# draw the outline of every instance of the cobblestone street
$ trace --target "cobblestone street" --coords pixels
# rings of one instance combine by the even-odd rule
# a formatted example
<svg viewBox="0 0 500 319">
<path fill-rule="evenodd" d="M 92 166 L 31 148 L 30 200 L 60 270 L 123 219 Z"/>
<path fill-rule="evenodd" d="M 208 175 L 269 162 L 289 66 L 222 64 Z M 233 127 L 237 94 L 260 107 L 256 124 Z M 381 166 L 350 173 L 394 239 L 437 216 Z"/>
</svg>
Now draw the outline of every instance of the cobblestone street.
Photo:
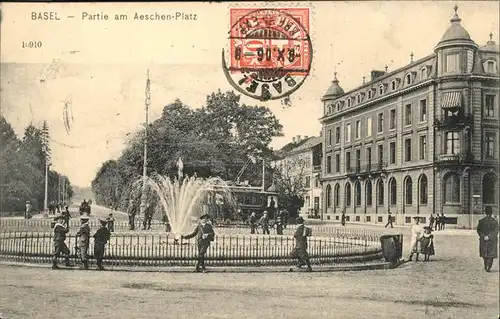
<svg viewBox="0 0 500 319">
<path fill-rule="evenodd" d="M 471 232 L 449 231 L 435 233 L 436 257 L 429 262 L 409 262 L 397 269 L 353 272 L 317 273 L 289 273 L 183 274 L 80 271 L 55 271 L 44 269 L 0 266 L 0 307 L 3 318 L 121 318 L 140 318 L 147 314 L 149 318 L 193 318 L 202 316 L 209 318 L 499 318 L 498 290 L 498 259 L 490 273 L 484 272 L 478 253 L 477 237 Z M 407 250 L 408 238 L 404 238 Z"/>
</svg>

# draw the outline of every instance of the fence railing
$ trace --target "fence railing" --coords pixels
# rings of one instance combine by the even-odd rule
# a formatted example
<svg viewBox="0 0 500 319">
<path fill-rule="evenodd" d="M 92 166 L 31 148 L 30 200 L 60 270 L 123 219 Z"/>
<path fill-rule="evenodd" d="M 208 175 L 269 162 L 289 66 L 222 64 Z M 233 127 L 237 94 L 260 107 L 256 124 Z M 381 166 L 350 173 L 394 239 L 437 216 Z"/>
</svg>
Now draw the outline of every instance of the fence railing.
<svg viewBox="0 0 500 319">
<path fill-rule="evenodd" d="M 208 251 L 207 258 L 207 265 L 215 266 L 282 265 L 291 265 L 297 262 L 290 255 L 295 245 L 292 229 L 286 229 L 285 235 L 256 235 L 242 234 L 240 229 L 216 229 L 217 234 Z M 113 233 L 107 246 L 105 256 L 106 264 L 116 266 L 147 266 L 151 267 L 172 266 L 191 266 L 195 264 L 198 252 L 195 240 L 184 241 L 180 244 L 174 243 L 174 234 L 164 233 L 129 233 Z M 308 237 L 308 250 L 312 264 L 326 264 L 373 260 L 382 258 L 382 252 L 379 233 L 359 230 L 333 229 L 329 227 L 313 227 L 314 237 Z M 2 231 L 0 235 L 0 259 L 34 263 L 51 263 L 54 246 L 52 233 L 47 232 Z M 70 251 L 71 257 L 77 264 L 75 228 L 67 236 L 66 243 Z M 91 238 L 89 249 L 89 257 L 93 260 L 93 239 Z"/>
</svg>

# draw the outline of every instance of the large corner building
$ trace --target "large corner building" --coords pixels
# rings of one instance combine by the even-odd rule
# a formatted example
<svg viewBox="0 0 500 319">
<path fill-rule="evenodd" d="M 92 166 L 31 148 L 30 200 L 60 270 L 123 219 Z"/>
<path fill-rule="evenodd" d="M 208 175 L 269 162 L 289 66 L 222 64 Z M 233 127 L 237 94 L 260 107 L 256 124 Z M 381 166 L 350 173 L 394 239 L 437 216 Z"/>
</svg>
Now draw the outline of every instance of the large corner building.
<svg viewBox="0 0 500 319">
<path fill-rule="evenodd" d="M 323 98 L 324 116 L 320 119 L 323 127 L 323 161 L 322 166 L 323 212 L 330 219 L 337 219 L 344 210 L 348 221 L 364 223 L 386 223 L 389 211 L 398 225 L 409 224 L 413 216 L 427 218 L 432 213 L 445 215 L 450 226 L 469 228 L 476 224 L 486 206 L 491 206 L 495 215 L 499 212 L 499 78 L 500 48 L 491 38 L 484 46 L 476 44 L 462 25 L 455 6 L 455 13 L 448 28 L 430 55 L 391 72 L 372 71 L 370 81 L 348 92 L 343 91 L 336 76 Z"/>
</svg>

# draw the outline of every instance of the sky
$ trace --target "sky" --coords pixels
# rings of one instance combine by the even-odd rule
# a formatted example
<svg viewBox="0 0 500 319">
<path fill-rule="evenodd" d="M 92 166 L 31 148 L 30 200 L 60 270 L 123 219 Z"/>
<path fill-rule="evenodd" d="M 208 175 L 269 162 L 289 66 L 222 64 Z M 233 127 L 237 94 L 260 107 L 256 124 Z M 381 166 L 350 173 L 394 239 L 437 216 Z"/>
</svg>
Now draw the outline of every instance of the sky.
<svg viewBox="0 0 500 319">
<path fill-rule="evenodd" d="M 1 38 L 1 113 L 12 125 L 18 135 L 22 136 L 24 128 L 31 123 L 39 125 L 46 119 L 50 129 L 53 169 L 67 175 L 72 183 L 79 186 L 89 186 L 101 164 L 107 160 L 119 157 L 129 134 L 138 131 L 144 123 L 144 100 L 146 69 L 150 69 L 151 93 L 150 120 L 158 119 L 164 106 L 178 98 L 193 108 L 201 107 L 211 92 L 232 90 L 221 69 L 221 49 L 228 49 L 229 9 L 235 6 L 257 8 L 273 3 L 230 3 L 155 3 L 151 4 L 127 3 L 118 4 L 106 3 L 3 3 Z M 304 2 L 296 6 L 310 8 L 310 32 L 314 52 L 312 69 L 305 83 L 291 95 L 291 106 L 284 109 L 280 101 L 261 102 L 242 96 L 242 102 L 252 105 L 265 105 L 273 111 L 284 128 L 284 137 L 274 139 L 272 146 L 276 149 L 291 141 L 294 136 L 318 136 L 321 129 L 318 119 L 322 114 L 321 98 L 330 85 L 335 71 L 342 87 L 347 91 L 361 85 L 363 76 L 369 77 L 371 69 L 383 70 L 386 63 L 390 71 L 408 64 L 413 51 L 415 60 L 431 54 L 450 23 L 455 3 L 464 26 L 478 46 L 486 44 L 492 31 L 494 41 L 499 42 L 499 2 L 422 2 L 418 1 L 354 2 Z M 134 12 L 169 14 L 182 13 L 196 15 L 196 20 L 156 21 L 133 21 Z M 31 12 L 56 12 L 61 21 L 31 20 Z M 82 20 L 82 13 L 95 14 L 108 14 L 109 20 Z M 42 48 L 23 48 L 22 42 L 42 42 Z M 116 13 L 129 15 L 128 21 L 113 21 Z M 66 130 L 65 115 L 69 117 L 70 129 Z"/>
</svg>

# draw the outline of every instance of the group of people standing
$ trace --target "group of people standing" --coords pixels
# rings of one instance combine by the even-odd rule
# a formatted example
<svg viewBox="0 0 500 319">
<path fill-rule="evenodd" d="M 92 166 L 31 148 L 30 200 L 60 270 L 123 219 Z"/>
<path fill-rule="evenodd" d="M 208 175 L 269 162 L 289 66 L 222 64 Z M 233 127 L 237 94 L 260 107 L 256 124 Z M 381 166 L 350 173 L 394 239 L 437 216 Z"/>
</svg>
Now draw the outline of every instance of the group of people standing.
<svg viewBox="0 0 500 319">
<path fill-rule="evenodd" d="M 133 199 L 130 199 L 129 202 L 127 210 L 128 219 L 129 223 L 129 230 L 134 230 L 136 229 L 135 220 L 140 207 L 139 207 Z M 142 230 L 147 230 L 151 229 L 151 223 L 153 218 L 154 212 L 154 206 L 147 202 L 144 212 L 143 226 Z"/>
<path fill-rule="evenodd" d="M 62 255 L 64 257 L 66 266 L 71 268 L 70 259 L 70 251 L 65 242 L 67 235 L 70 231 L 69 226 L 69 218 L 64 215 L 59 215 L 54 218 L 52 225 L 54 236 L 54 249 L 52 265 L 52 269 L 59 269 L 57 262 L 58 258 Z M 91 233 L 91 229 L 89 223 L 89 216 L 86 214 L 80 216 L 80 226 L 75 239 L 75 250 L 82 264 L 82 269 L 88 269 L 88 255 Z M 109 224 L 109 218 L 107 219 L 99 219 L 100 226 L 92 237 L 94 238 L 94 255 L 98 269 L 99 270 L 104 270 L 102 263 L 104 255 L 105 246 L 110 239 L 111 233 L 107 227 Z"/>
<path fill-rule="evenodd" d="M 255 212 L 252 212 L 248 220 L 248 223 L 250 227 L 250 234 L 258 234 L 259 227 L 262 228 L 263 234 L 270 234 L 270 223 L 268 211 L 264 211 L 259 220 Z M 283 235 L 283 230 L 287 227 L 287 223 L 288 215 L 286 211 L 282 210 L 277 212 L 274 224 L 273 226 L 276 228 L 276 235 Z"/>
<path fill-rule="evenodd" d="M 443 212 L 440 216 L 438 213 L 435 217 L 433 213 L 432 212 L 429 218 L 429 223 L 428 227 L 429 227 L 434 230 L 444 230 L 445 228 L 446 222 L 446 218 Z"/>
</svg>

